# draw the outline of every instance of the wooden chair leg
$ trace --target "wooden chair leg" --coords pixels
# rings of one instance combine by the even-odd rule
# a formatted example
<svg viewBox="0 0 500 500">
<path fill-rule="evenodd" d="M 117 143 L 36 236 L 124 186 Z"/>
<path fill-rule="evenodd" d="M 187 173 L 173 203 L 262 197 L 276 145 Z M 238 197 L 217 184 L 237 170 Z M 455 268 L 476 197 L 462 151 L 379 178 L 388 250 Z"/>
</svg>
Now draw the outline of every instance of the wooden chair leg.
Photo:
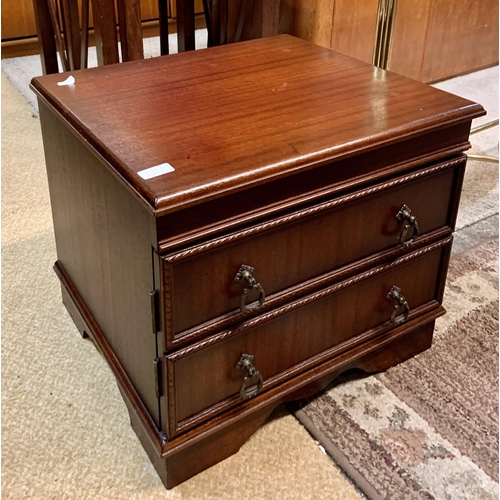
<svg viewBox="0 0 500 500">
<path fill-rule="evenodd" d="M 53 28 L 47 0 L 33 0 L 33 5 L 37 30 L 43 75 L 51 74 L 60 72 L 57 58 L 57 51 L 55 41 L 55 37 L 54 28 Z"/>
<path fill-rule="evenodd" d="M 80 26 L 77 0 L 61 0 L 63 27 L 64 37 L 66 48 L 66 52 L 68 60 L 69 70 L 73 70 L 80 69 L 81 57 L 81 41 Z"/>
<path fill-rule="evenodd" d="M 214 21 L 212 9 L 212 5 L 213 1 L 218 1 L 216 0 L 203 0 L 203 4 L 205 19 L 207 30 L 208 35 L 207 40 L 207 47 L 211 47 L 215 45 L 213 20 Z"/>
<path fill-rule="evenodd" d="M 89 35 L 88 31 L 89 27 L 89 0 L 82 0 L 81 21 L 81 51 L 80 68 L 85 69 L 88 67 L 88 41 Z"/>
<path fill-rule="evenodd" d="M 219 45 L 228 43 L 228 0 L 218 0 L 218 43 Z"/>
<path fill-rule="evenodd" d="M 119 29 L 121 46 L 122 62 L 143 59 L 144 55 L 142 37 L 142 24 L 141 17 L 140 2 L 127 0 L 117 0 L 117 5 L 119 24 Z"/>
<path fill-rule="evenodd" d="M 105 2 L 97 0 L 92 0 L 92 7 L 94 23 L 94 32 L 97 58 L 99 66 L 116 63 L 120 62 L 118 52 L 118 40 L 116 28 L 116 21 L 114 3 L 110 2 Z"/>
<path fill-rule="evenodd" d="M 68 71 L 70 70 L 65 48 L 64 42 L 61 33 L 61 26 L 59 20 L 59 14 L 56 2 L 55 0 L 47 0 L 50 16 L 55 36 L 55 40 L 56 46 L 60 56 L 63 71 Z"/>
<path fill-rule="evenodd" d="M 176 0 L 177 22 L 178 50 L 180 52 L 195 50 L 195 34 L 194 11 L 194 0 Z"/>
<path fill-rule="evenodd" d="M 169 55 L 168 28 L 168 13 L 167 0 L 158 0 L 159 14 L 160 45 L 160 55 Z"/>
<path fill-rule="evenodd" d="M 234 37 L 234 42 L 238 42 L 241 41 L 244 26 L 247 19 L 248 14 L 252 7 L 255 0 L 248 0 L 244 2 L 244 3 L 241 9 L 236 30 Z M 263 5 L 267 0 L 262 0 Z"/>
</svg>

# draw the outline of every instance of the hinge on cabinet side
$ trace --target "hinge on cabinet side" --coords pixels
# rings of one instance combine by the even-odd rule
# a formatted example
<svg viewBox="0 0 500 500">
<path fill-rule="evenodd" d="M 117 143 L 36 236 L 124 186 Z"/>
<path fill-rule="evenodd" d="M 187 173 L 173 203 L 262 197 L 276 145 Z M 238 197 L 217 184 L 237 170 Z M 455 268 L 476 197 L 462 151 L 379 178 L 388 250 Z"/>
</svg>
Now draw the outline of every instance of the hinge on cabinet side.
<svg viewBox="0 0 500 500">
<path fill-rule="evenodd" d="M 161 359 L 157 358 L 153 361 L 154 365 L 155 387 L 156 397 L 159 398 L 162 396 L 162 380 Z"/>
<path fill-rule="evenodd" d="M 152 325 L 152 330 L 155 335 L 156 335 L 158 331 L 157 324 L 157 292 L 154 290 L 150 292 L 151 311 Z"/>
</svg>

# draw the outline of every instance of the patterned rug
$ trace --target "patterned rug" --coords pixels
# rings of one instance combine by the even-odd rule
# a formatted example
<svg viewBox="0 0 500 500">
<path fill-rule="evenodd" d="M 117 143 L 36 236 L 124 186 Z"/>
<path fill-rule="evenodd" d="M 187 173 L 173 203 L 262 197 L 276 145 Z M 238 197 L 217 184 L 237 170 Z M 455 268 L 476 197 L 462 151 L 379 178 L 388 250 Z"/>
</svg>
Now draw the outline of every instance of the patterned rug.
<svg viewBox="0 0 500 500">
<path fill-rule="evenodd" d="M 498 239 L 494 239 L 451 259 L 444 302 L 447 314 L 437 321 L 434 342 L 431 349 L 384 373 L 368 376 L 360 372 L 351 372 L 337 379 L 326 391 L 294 408 L 297 417 L 370 500 L 383 499 L 468 499 L 489 500 L 498 499 L 498 448 Z"/>
</svg>

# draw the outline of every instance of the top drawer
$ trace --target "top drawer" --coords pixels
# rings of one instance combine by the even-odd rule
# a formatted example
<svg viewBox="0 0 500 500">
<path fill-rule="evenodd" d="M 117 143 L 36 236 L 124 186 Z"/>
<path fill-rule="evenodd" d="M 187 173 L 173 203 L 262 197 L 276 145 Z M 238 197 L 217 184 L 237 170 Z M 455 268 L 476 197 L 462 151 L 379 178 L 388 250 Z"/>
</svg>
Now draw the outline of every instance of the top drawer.
<svg viewBox="0 0 500 500">
<path fill-rule="evenodd" d="M 418 225 L 417 241 L 427 233 L 454 225 L 457 201 L 453 195 L 462 178 L 465 161 L 464 157 L 436 165 L 278 217 L 162 257 L 162 282 L 167 346 L 192 332 L 193 328 L 203 325 L 200 335 L 206 334 L 247 314 L 241 311 L 242 297 L 249 310 L 266 309 L 266 302 L 279 303 L 282 291 L 331 272 L 340 267 L 399 246 L 406 247 L 400 240 L 406 226 L 411 226 L 402 239 L 412 242 L 414 227 L 408 221 L 397 216 L 403 206 L 408 206 Z M 252 266 L 254 279 L 235 280 L 242 265 Z M 265 296 L 264 305 L 259 309 L 257 301 Z M 252 289 L 245 297 L 244 289 Z"/>
</svg>

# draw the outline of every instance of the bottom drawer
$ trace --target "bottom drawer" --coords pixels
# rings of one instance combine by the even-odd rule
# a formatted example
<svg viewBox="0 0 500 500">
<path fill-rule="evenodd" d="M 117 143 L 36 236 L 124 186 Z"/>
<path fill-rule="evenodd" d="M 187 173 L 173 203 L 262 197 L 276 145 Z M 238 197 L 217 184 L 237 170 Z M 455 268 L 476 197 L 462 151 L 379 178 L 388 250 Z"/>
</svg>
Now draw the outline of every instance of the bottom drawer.
<svg viewBox="0 0 500 500">
<path fill-rule="evenodd" d="M 362 341 L 370 339 L 382 330 L 405 321 L 405 314 L 414 317 L 427 305 L 441 301 L 446 267 L 452 239 L 448 239 L 407 255 L 287 304 L 166 356 L 166 381 L 169 419 L 168 432 L 170 438 L 176 434 L 237 404 L 246 398 L 267 390 L 324 360 L 326 351 L 331 351 L 331 356 L 347 345 L 356 345 L 356 339 Z M 399 296 L 394 287 L 401 289 Z"/>
</svg>

